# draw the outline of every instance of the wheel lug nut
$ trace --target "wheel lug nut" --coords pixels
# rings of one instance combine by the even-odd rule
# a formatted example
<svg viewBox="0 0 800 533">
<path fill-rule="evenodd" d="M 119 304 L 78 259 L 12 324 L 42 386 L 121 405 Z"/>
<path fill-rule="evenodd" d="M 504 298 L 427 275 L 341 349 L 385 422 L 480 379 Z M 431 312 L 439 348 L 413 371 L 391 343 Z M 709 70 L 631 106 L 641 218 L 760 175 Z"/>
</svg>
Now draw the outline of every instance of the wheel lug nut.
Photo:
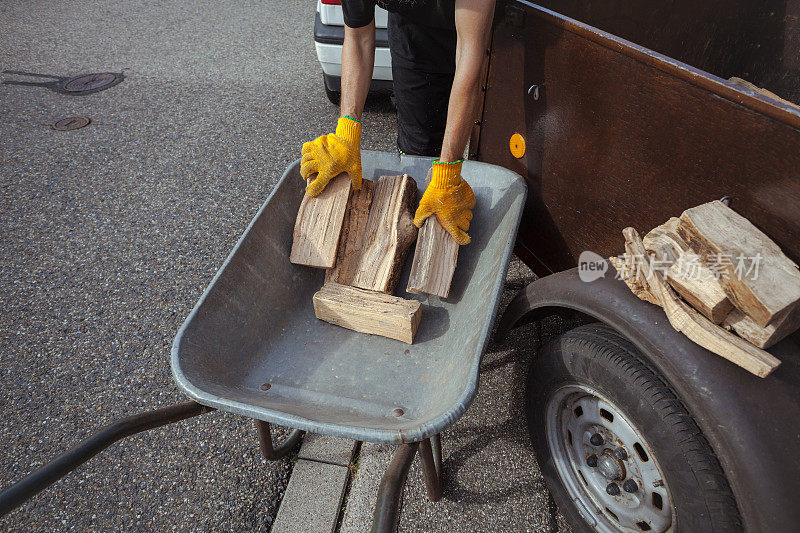
<svg viewBox="0 0 800 533">
<path fill-rule="evenodd" d="M 586 462 L 588 466 L 593 468 L 598 466 L 598 459 L 596 455 L 592 454 L 587 458 Z"/>
<path fill-rule="evenodd" d="M 619 460 L 627 460 L 628 456 L 627 451 L 623 448 L 620 447 L 615 449 L 613 453 L 615 458 Z"/>
<path fill-rule="evenodd" d="M 633 493 L 638 491 L 638 487 L 637 483 L 633 480 L 629 479 L 624 482 L 623 487 L 624 490 L 629 493 Z"/>
<path fill-rule="evenodd" d="M 594 433 L 590 438 L 590 443 L 594 446 L 599 446 L 603 445 L 604 441 L 603 436 L 598 433 Z"/>
<path fill-rule="evenodd" d="M 606 492 L 610 495 L 615 496 L 620 494 L 620 489 L 618 485 L 614 483 L 609 483 L 606 488 Z"/>
</svg>

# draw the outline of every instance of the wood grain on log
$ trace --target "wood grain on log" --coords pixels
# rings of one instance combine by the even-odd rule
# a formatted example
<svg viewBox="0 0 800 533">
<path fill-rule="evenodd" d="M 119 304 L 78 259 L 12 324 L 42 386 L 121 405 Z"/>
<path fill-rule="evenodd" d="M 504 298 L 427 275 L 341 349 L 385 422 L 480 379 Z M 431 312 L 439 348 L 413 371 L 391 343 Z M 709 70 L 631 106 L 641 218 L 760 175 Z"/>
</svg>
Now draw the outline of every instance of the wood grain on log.
<svg viewBox="0 0 800 533">
<path fill-rule="evenodd" d="M 626 240 L 626 251 L 637 260 L 651 294 L 658 299 L 671 325 L 697 344 L 760 377 L 765 377 L 779 365 L 780 361 L 767 352 L 758 348 L 715 324 L 681 300 L 655 270 L 651 269 L 647 252 L 638 233 L 631 227 L 622 230 Z"/>
<path fill-rule="evenodd" d="M 716 324 L 722 323 L 733 308 L 732 304 L 727 297 L 718 280 L 708 268 L 704 266 L 698 255 L 684 253 L 679 256 L 677 261 L 670 266 L 666 273 L 666 278 L 672 288 L 697 310 Z"/>
<path fill-rule="evenodd" d="M 694 254 L 677 232 L 681 220 L 673 216 L 665 223 L 649 231 L 642 240 L 646 250 L 654 255 L 655 265 L 666 274 L 666 279 L 674 289 L 700 312 L 715 323 L 720 324 L 732 307 L 718 280 L 700 258 Z"/>
<path fill-rule="evenodd" d="M 683 253 L 689 252 L 689 247 L 681 238 L 678 234 L 679 219 L 673 216 L 665 223 L 653 229 L 645 235 L 642 240 L 646 250 L 654 253 L 659 261 L 673 263 L 678 260 L 678 257 Z"/>
<path fill-rule="evenodd" d="M 441 225 L 435 215 L 431 215 L 424 223 L 419 233 L 415 249 L 409 280 L 407 287 L 407 292 L 414 294 L 426 293 L 444 298 L 448 296 L 453 276 L 456 266 L 459 245 L 455 240 Z"/>
<path fill-rule="evenodd" d="M 326 272 L 325 283 L 333 282 L 345 285 L 352 285 L 360 267 L 370 208 L 374 192 L 375 182 L 363 178 L 361 190 L 351 192 L 343 224 L 335 266 Z"/>
<path fill-rule="evenodd" d="M 714 201 L 683 211 L 678 233 L 697 254 L 709 265 L 713 263 L 721 272 L 720 282 L 728 297 L 737 308 L 749 316 L 762 328 L 772 324 L 778 328 L 783 327 L 783 321 L 797 322 L 800 300 L 800 271 L 772 240 L 746 219 L 719 201 Z"/>
<path fill-rule="evenodd" d="M 361 253 L 360 265 L 352 286 L 390 294 L 394 292 L 401 272 L 405 255 L 417 236 L 417 229 L 413 224 L 412 210 L 415 204 L 417 188 L 416 183 L 410 176 L 405 174 L 396 176 L 381 176 L 376 184 L 365 232 L 365 238 Z"/>
<path fill-rule="evenodd" d="M 342 173 L 332 179 L 321 193 L 316 198 L 305 194 L 301 203 L 295 223 L 290 259 L 292 263 L 320 268 L 330 268 L 334 266 L 344 217 L 351 189 L 351 180 L 348 173 Z"/>
<path fill-rule="evenodd" d="M 321 320 L 359 332 L 378 335 L 402 341 L 411 344 L 421 319 L 421 305 L 419 301 L 409 300 L 378 292 L 361 289 L 331 282 L 323 285 L 322 289 L 313 296 L 313 303 L 316 317 Z"/>
<path fill-rule="evenodd" d="M 765 327 L 758 326 L 751 318 L 737 309 L 733 309 L 726 318 L 723 324 L 725 327 L 734 331 L 741 337 L 761 348 L 769 348 L 792 333 L 797 329 L 797 325 L 787 321 L 782 324 L 780 329 L 772 325 Z"/>
</svg>

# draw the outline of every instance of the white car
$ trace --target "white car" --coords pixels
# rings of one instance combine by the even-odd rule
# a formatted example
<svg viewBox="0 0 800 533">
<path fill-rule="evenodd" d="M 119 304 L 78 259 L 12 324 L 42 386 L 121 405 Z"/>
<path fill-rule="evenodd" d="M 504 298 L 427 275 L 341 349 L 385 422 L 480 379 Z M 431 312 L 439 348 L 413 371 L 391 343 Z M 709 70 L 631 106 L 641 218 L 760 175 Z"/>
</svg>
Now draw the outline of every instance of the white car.
<svg viewBox="0 0 800 533">
<path fill-rule="evenodd" d="M 323 71 L 324 85 L 327 97 L 333 103 L 338 105 L 341 91 L 341 65 L 342 47 L 344 39 L 344 24 L 341 0 L 318 0 L 314 31 L 314 39 L 317 56 Z M 375 12 L 376 34 L 376 46 L 374 66 L 370 91 L 392 89 L 392 72 L 387 30 L 388 12 L 377 6 Z"/>
</svg>

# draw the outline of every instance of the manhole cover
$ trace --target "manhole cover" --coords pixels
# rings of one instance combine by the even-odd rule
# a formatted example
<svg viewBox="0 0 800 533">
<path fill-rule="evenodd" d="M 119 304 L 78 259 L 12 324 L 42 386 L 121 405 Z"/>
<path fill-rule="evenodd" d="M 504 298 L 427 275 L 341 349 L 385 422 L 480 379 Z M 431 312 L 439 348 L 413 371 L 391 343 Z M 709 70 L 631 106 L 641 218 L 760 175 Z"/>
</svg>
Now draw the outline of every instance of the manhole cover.
<svg viewBox="0 0 800 533">
<path fill-rule="evenodd" d="M 66 82 L 63 87 L 66 92 L 73 94 L 86 94 L 107 89 L 117 84 L 122 81 L 122 77 L 113 73 L 94 73 L 80 76 L 72 79 Z"/>
<path fill-rule="evenodd" d="M 86 126 L 90 123 L 90 119 L 85 117 L 69 117 L 58 121 L 53 124 L 53 129 L 60 131 L 68 131 L 78 129 Z"/>
</svg>

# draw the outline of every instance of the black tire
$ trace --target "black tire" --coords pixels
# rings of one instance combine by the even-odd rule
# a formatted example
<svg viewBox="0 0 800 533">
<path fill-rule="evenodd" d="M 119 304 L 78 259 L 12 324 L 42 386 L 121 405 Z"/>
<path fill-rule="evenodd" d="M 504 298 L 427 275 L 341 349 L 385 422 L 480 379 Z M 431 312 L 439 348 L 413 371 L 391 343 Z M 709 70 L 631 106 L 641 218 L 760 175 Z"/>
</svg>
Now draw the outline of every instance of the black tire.
<svg viewBox="0 0 800 533">
<path fill-rule="evenodd" d="M 340 104 L 341 93 L 340 91 L 336 91 L 329 89 L 328 85 L 325 79 L 323 79 L 323 85 L 325 90 L 326 96 L 331 103 L 337 106 Z"/>
<path fill-rule="evenodd" d="M 575 531 L 595 531 L 581 515 L 561 480 L 548 443 L 546 424 L 547 403 L 556 391 L 570 385 L 589 387 L 616 405 L 651 448 L 671 494 L 674 513 L 673 530 L 680 532 L 721 532 L 742 531 L 742 524 L 734 497 L 717 457 L 695 421 L 663 376 L 649 365 L 633 344 L 604 324 L 588 324 L 566 332 L 545 345 L 531 365 L 527 385 L 527 415 L 530 433 L 541 470 L 554 499 Z"/>
</svg>

